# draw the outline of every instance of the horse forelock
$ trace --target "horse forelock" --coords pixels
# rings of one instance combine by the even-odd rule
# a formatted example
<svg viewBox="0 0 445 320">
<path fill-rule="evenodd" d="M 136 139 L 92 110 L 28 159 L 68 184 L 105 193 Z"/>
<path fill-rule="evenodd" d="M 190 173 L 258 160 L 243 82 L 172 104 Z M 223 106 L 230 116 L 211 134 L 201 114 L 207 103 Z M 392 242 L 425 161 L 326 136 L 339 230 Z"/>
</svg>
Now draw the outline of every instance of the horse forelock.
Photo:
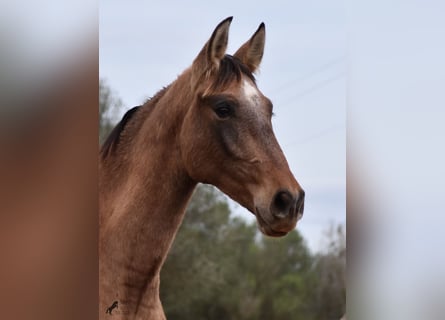
<svg viewBox="0 0 445 320">
<path fill-rule="evenodd" d="M 218 69 L 214 77 L 211 87 L 214 91 L 215 90 L 227 87 L 231 82 L 236 81 L 240 83 L 243 74 L 255 83 L 255 78 L 247 66 L 241 62 L 238 58 L 230 55 L 225 55 L 223 59 L 220 61 Z"/>
</svg>

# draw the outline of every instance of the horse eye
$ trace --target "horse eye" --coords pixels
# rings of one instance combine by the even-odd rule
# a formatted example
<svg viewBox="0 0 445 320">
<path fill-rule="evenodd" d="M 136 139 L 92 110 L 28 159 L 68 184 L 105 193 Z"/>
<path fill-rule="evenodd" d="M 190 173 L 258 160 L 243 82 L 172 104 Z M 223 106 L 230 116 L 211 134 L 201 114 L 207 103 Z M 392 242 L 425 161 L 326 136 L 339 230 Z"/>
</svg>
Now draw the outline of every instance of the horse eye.
<svg viewBox="0 0 445 320">
<path fill-rule="evenodd" d="M 229 105 L 225 104 L 221 106 L 219 106 L 214 110 L 218 117 L 222 119 L 226 119 L 230 117 L 232 114 L 232 109 Z"/>
</svg>

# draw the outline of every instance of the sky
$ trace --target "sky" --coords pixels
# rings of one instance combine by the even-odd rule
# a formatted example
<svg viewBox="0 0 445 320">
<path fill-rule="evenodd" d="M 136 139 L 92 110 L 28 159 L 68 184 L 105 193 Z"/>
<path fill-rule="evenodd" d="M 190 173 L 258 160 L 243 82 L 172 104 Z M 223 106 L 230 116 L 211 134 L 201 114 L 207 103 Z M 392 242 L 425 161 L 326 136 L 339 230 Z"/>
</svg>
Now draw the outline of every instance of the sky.
<svg viewBox="0 0 445 320">
<path fill-rule="evenodd" d="M 331 225 L 345 224 L 346 172 L 346 27 L 345 10 L 340 2 L 324 0 L 304 1 L 263 1 L 227 1 L 211 4 L 207 1 L 135 1 L 127 2 L 109 0 L 100 2 L 99 29 L 100 44 L 99 51 L 100 75 L 123 101 L 125 110 L 142 103 L 172 81 L 189 66 L 210 36 L 217 24 L 229 15 L 234 17 L 231 26 L 227 53 L 232 54 L 253 34 L 261 22 L 266 23 L 266 47 L 260 70 L 256 76 L 259 89 L 274 102 L 273 127 L 278 140 L 287 158 L 292 171 L 306 193 L 305 214 L 297 226 L 312 251 L 320 251 L 324 243 L 324 235 Z M 232 203 L 235 212 L 251 222 L 255 217 L 245 209 Z"/>
</svg>

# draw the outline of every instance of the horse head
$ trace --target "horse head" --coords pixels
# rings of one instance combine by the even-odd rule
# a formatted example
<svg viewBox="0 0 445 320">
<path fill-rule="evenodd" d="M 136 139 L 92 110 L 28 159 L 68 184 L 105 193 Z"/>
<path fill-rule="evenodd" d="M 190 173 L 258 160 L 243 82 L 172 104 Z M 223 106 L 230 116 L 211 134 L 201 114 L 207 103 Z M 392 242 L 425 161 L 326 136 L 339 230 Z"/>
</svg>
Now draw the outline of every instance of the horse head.
<svg viewBox="0 0 445 320">
<path fill-rule="evenodd" d="M 214 185 L 230 197 L 252 212 L 256 216 L 260 231 L 269 236 L 283 236 L 295 228 L 297 221 L 303 216 L 304 202 L 304 192 L 290 170 L 286 159 L 278 143 L 273 131 L 271 119 L 273 112 L 272 102 L 258 88 L 253 74 L 257 71 L 263 56 L 265 41 L 265 26 L 263 22 L 250 39 L 239 48 L 233 56 L 226 54 L 229 26 L 233 18 L 230 17 L 221 22 L 217 27 L 194 61 L 190 69 L 190 87 L 193 97 L 182 124 L 180 135 L 181 157 L 189 176 L 196 181 Z"/>
</svg>

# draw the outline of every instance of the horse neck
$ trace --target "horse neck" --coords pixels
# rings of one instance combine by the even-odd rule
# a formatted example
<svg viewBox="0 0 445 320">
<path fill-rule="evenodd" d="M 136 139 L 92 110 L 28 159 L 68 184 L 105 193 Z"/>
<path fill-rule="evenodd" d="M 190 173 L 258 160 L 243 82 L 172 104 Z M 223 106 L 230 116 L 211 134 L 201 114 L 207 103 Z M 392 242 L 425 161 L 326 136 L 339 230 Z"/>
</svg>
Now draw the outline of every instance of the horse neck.
<svg viewBox="0 0 445 320">
<path fill-rule="evenodd" d="M 175 235 L 180 225 L 187 205 L 196 183 L 189 178 L 182 164 L 178 140 L 187 101 L 187 93 L 179 99 L 173 95 L 180 85 L 174 83 L 151 111 L 143 110 L 136 120 L 143 122 L 132 127 L 137 129 L 137 134 L 127 136 L 129 148 L 123 153 L 115 153 L 117 158 L 120 154 L 122 163 L 119 169 L 119 176 L 115 176 L 117 186 L 105 186 L 108 179 L 111 184 L 116 168 L 102 166 L 101 199 L 100 244 L 101 302 L 111 304 L 113 300 L 119 300 L 130 313 L 153 312 L 153 308 L 160 308 L 159 297 L 159 273 Z M 144 112 L 149 115 L 144 118 Z"/>
</svg>

